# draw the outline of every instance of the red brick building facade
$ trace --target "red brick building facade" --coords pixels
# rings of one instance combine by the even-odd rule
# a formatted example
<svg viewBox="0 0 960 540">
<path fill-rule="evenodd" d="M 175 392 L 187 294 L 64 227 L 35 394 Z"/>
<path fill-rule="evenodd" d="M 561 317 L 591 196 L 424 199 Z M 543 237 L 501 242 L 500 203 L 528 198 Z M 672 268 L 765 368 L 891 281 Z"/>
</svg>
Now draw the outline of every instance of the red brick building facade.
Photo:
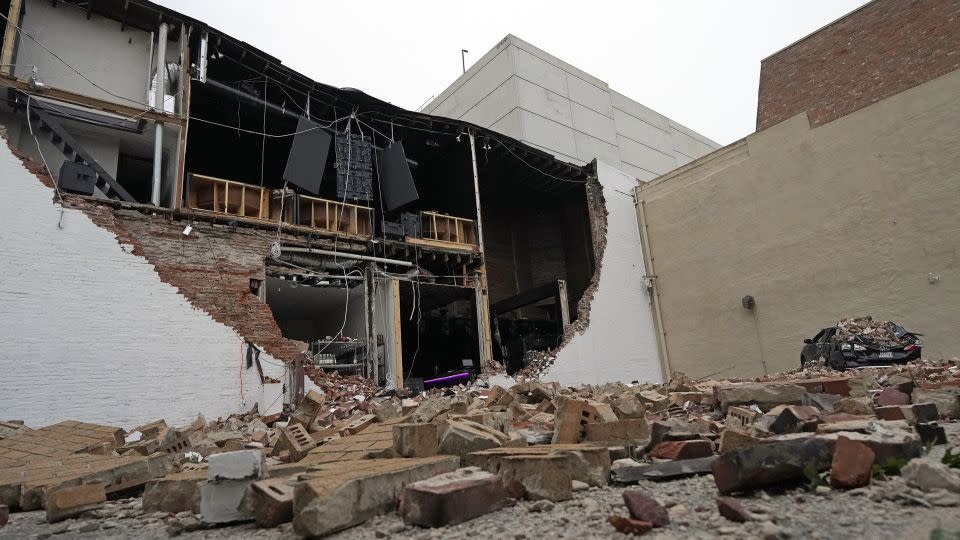
<svg viewBox="0 0 960 540">
<path fill-rule="evenodd" d="M 816 126 L 831 121 L 883 99 L 960 68 L 960 0 L 876 0 L 763 60 L 761 67 L 757 121 L 758 132 L 806 111 L 811 125 Z"/>
</svg>

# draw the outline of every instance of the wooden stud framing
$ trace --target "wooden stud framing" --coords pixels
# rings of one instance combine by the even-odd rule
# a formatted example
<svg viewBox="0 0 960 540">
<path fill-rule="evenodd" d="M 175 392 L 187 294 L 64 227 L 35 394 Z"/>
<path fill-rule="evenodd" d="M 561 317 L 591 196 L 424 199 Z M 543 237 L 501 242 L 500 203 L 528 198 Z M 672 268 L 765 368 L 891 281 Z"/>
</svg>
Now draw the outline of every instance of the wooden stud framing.
<svg viewBox="0 0 960 540">
<path fill-rule="evenodd" d="M 20 17 L 22 4 L 22 0 L 11 0 L 8 13 L 2 49 L 0 53 L 0 75 L 8 76 L 12 73 L 13 55 L 18 31 L 16 27 L 20 25 Z"/>
</svg>

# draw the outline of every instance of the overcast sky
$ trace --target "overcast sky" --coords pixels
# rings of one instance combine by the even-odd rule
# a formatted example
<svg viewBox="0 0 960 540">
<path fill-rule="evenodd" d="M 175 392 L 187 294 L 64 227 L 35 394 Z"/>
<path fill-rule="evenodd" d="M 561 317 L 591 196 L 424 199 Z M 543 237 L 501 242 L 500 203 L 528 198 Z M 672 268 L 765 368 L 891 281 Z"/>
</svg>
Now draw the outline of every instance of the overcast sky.
<svg viewBox="0 0 960 540">
<path fill-rule="evenodd" d="M 754 132 L 760 60 L 861 5 L 866 0 L 695 0 L 645 1 L 489 0 L 469 3 L 438 0 L 396 1 L 264 0 L 159 0 L 159 3 L 203 21 L 282 60 L 284 64 L 316 80 L 339 87 L 350 86 L 405 108 L 415 109 L 450 85 L 462 73 L 460 49 L 468 49 L 467 67 L 510 32 L 608 83 L 610 87 L 724 145 Z"/>
</svg>

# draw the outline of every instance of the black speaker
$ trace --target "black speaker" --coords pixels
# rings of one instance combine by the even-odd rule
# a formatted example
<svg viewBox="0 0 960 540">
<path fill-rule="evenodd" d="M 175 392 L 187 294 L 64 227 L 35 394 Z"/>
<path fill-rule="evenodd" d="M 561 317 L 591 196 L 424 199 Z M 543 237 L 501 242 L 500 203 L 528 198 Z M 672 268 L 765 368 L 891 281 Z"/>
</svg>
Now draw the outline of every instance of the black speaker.
<svg viewBox="0 0 960 540">
<path fill-rule="evenodd" d="M 86 164 L 67 160 L 62 164 L 58 177 L 58 187 L 62 190 L 83 195 L 93 195 L 97 176 L 96 171 L 90 166 Z"/>
<path fill-rule="evenodd" d="M 392 142 L 381 154 L 381 176 L 380 181 L 384 202 L 385 210 L 390 211 L 415 201 L 419 198 L 405 154 L 402 142 Z"/>
<path fill-rule="evenodd" d="M 283 176 L 285 181 L 300 187 L 309 192 L 318 195 L 327 161 L 332 137 L 317 124 L 306 118 L 301 117 L 293 140 Z"/>
</svg>

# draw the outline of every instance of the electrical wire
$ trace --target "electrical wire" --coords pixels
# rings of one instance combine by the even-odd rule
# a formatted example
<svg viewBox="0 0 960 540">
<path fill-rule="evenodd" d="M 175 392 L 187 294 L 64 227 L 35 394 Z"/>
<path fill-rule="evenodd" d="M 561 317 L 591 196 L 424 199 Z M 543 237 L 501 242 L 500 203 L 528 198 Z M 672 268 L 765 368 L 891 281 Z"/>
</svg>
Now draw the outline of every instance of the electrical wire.
<svg viewBox="0 0 960 540">
<path fill-rule="evenodd" d="M 60 214 L 58 222 L 58 228 L 62 230 L 62 220 L 64 213 L 64 202 L 62 194 L 59 189 L 58 185 L 58 181 L 54 178 L 45 158 L 38 138 L 34 132 L 32 125 L 31 114 L 31 97 L 28 93 L 26 107 L 26 112 L 28 127 L 30 133 L 34 140 L 43 165 L 51 181 L 60 205 Z"/>
<path fill-rule="evenodd" d="M 7 15 L 0 12 L 0 17 L 15 28 L 21 36 L 25 36 L 35 43 L 41 48 L 83 79 L 96 88 L 115 98 L 153 109 L 150 105 L 115 93 L 101 86 L 74 67 L 40 41 L 25 31 L 18 25 L 12 22 Z"/>
</svg>

